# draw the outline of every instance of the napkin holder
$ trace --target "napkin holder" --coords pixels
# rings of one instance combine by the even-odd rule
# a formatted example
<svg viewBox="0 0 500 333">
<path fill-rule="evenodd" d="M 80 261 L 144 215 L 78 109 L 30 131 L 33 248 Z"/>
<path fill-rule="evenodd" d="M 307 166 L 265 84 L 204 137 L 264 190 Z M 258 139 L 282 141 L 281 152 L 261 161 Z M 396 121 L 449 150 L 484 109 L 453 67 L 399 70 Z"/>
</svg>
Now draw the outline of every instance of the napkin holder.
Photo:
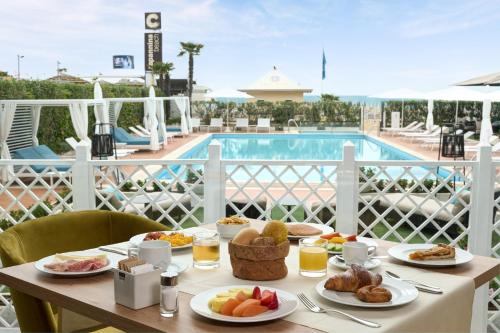
<svg viewBox="0 0 500 333">
<path fill-rule="evenodd" d="M 139 274 L 133 274 L 117 269 L 113 269 L 114 279 L 114 295 L 116 303 L 135 310 L 158 304 L 160 301 L 160 275 L 163 270 L 159 269 Z"/>
</svg>

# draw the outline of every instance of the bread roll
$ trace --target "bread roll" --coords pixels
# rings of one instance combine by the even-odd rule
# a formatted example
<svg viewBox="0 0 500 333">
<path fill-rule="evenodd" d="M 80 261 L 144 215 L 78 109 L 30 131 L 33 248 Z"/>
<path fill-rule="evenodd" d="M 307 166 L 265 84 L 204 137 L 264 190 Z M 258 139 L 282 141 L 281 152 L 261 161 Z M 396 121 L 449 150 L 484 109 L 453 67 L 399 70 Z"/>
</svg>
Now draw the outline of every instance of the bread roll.
<svg viewBox="0 0 500 333">
<path fill-rule="evenodd" d="M 256 229 L 252 228 L 247 228 L 240 231 L 239 231 L 233 239 L 232 242 L 236 244 L 243 245 L 250 245 L 253 240 L 260 236 L 259 232 Z"/>
</svg>

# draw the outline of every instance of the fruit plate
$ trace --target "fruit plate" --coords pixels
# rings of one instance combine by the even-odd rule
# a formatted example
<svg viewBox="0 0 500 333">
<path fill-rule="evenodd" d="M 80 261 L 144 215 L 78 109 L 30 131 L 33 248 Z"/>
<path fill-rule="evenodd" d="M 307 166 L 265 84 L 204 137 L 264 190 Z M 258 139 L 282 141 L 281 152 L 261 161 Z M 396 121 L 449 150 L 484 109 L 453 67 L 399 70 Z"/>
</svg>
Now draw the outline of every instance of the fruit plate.
<svg viewBox="0 0 500 333">
<path fill-rule="evenodd" d="M 54 254 L 41 259 L 35 262 L 35 268 L 40 271 L 47 274 L 69 277 L 80 277 L 94 275 L 110 270 L 114 265 L 114 260 L 110 260 L 109 255 L 107 261 L 108 261 L 107 265 L 99 269 L 94 270 L 90 271 L 78 272 L 65 272 L 55 271 L 44 267 L 45 264 L 51 264 L 54 260 Z M 64 253 L 69 255 L 84 256 L 93 256 L 102 254 L 102 252 L 95 250 L 86 250 L 84 251 L 79 251 Z"/>
<path fill-rule="evenodd" d="M 460 265 L 470 262 L 473 258 L 472 254 L 466 251 L 459 248 L 455 247 L 455 258 L 436 260 L 413 260 L 408 258 L 409 254 L 415 251 L 420 250 L 426 250 L 436 245 L 433 244 L 400 244 L 392 247 L 388 250 L 388 254 L 392 257 L 399 260 L 412 264 L 422 266 L 442 267 Z"/>
<path fill-rule="evenodd" d="M 199 227 L 195 227 L 191 228 L 173 231 L 159 231 L 167 235 L 176 232 L 180 232 L 188 236 L 192 236 L 194 234 L 198 232 L 206 232 L 211 230 L 207 230 L 209 229 Z M 131 237 L 129 241 L 131 245 L 137 247 L 141 243 L 144 241 L 144 237 L 148 234 L 146 233 L 141 233 L 143 234 L 136 235 L 132 237 Z M 192 247 L 192 243 L 187 244 L 182 246 L 172 247 L 173 250 L 176 250 L 190 248 Z"/>
<path fill-rule="evenodd" d="M 311 223 L 306 223 L 309 225 L 322 231 L 322 233 L 320 234 L 309 236 L 300 236 L 288 235 L 288 239 L 292 240 L 296 240 L 309 237 L 319 237 L 319 236 L 328 234 L 334 232 L 334 229 L 332 227 L 321 224 Z M 289 222 L 285 224 L 288 225 L 295 225 L 299 224 L 300 225 L 304 224 L 304 222 Z"/>
<path fill-rule="evenodd" d="M 324 289 L 324 284 L 329 279 L 324 279 L 317 284 L 315 289 L 320 296 L 326 299 L 340 304 L 366 308 L 383 308 L 399 306 L 412 302 L 418 297 L 418 290 L 411 284 L 398 280 L 390 278 L 385 278 L 380 286 L 387 289 L 392 293 L 392 297 L 391 301 L 382 303 L 371 303 L 363 302 L 357 298 L 356 294 L 352 292 L 341 292 Z"/>
<path fill-rule="evenodd" d="M 235 285 L 231 286 L 228 286 L 213 288 L 200 293 L 193 297 L 190 302 L 191 309 L 196 313 L 204 317 L 215 320 L 227 322 L 246 323 L 254 323 L 272 320 L 284 317 L 294 312 L 298 306 L 298 300 L 296 296 L 288 292 L 282 290 L 269 287 L 261 287 L 261 288 L 276 292 L 278 297 L 279 307 L 274 310 L 269 310 L 261 314 L 251 317 L 236 317 L 223 315 L 212 311 L 208 305 L 210 300 L 219 293 L 226 292 L 230 289 L 243 288 L 253 289 L 256 285 Z"/>
<path fill-rule="evenodd" d="M 369 238 L 357 236 L 356 239 L 356 241 L 364 243 L 370 246 L 378 247 L 378 245 L 376 241 L 371 238 Z M 342 254 L 342 250 L 337 251 L 333 250 L 329 250 L 328 253 L 333 254 Z M 349 236 L 346 234 L 341 234 L 342 238 L 343 237 Z M 368 254 L 372 255 L 375 251 L 372 251 Z"/>
</svg>

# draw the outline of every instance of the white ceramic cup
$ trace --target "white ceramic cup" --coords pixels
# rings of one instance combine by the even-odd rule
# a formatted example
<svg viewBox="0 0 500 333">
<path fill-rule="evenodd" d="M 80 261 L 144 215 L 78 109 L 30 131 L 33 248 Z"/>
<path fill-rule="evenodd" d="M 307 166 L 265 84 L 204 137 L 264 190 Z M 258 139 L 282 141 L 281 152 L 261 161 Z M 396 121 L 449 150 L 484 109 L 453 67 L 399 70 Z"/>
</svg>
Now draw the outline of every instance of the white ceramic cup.
<svg viewBox="0 0 500 333">
<path fill-rule="evenodd" d="M 139 244 L 138 247 L 129 249 L 129 256 L 136 256 L 141 259 L 151 264 L 156 267 L 161 267 L 159 268 L 166 269 L 170 264 L 172 255 L 170 242 L 165 241 L 161 240 L 153 240 L 149 241 L 144 241 Z"/>
<path fill-rule="evenodd" d="M 343 247 L 342 254 L 344 259 L 347 266 L 349 266 L 353 264 L 357 264 L 363 266 L 368 261 L 369 257 L 369 250 L 377 248 L 374 246 L 368 246 L 367 244 L 360 242 L 344 242 Z"/>
</svg>

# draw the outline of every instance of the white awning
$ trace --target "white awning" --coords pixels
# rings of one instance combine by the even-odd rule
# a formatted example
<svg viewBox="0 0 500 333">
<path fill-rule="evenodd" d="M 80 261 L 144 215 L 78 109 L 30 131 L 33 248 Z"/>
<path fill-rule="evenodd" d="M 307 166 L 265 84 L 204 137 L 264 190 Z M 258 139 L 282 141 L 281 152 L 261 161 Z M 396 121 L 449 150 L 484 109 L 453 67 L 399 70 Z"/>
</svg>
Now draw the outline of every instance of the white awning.
<svg viewBox="0 0 500 333">
<path fill-rule="evenodd" d="M 369 98 L 374 98 L 392 100 L 423 100 L 427 99 L 426 94 L 415 90 L 408 89 L 402 88 L 404 89 L 397 89 L 383 92 L 376 94 L 370 95 Z"/>
</svg>

